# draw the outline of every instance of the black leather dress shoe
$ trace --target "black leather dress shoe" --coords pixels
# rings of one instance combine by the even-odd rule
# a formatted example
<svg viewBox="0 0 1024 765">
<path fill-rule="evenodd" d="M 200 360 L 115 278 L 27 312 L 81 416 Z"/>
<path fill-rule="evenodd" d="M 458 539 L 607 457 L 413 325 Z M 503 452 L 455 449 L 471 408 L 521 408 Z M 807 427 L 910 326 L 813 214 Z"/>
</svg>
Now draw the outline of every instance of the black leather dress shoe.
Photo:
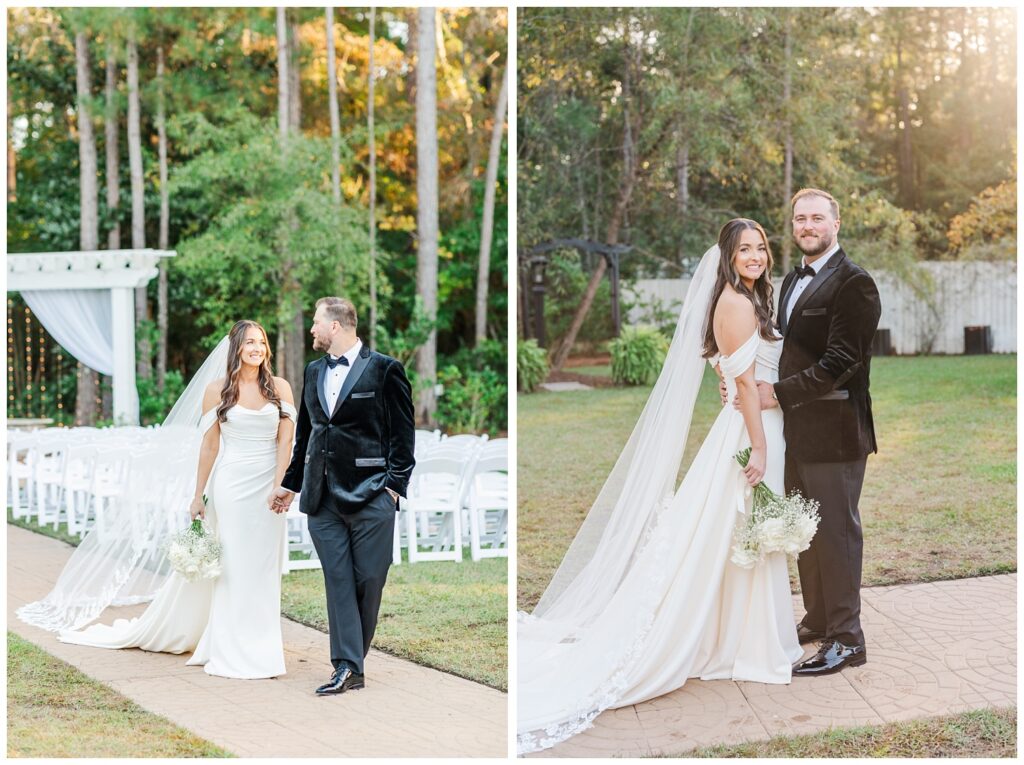
<svg viewBox="0 0 1024 765">
<path fill-rule="evenodd" d="M 334 695 L 343 693 L 349 690 L 355 690 L 365 688 L 365 680 L 364 675 L 355 673 L 348 667 L 339 667 L 334 673 L 330 681 L 316 689 L 316 695 Z"/>
<path fill-rule="evenodd" d="M 802 622 L 797 625 L 797 634 L 800 644 L 805 644 L 825 639 L 825 633 L 820 631 L 813 630 L 807 627 Z"/>
<path fill-rule="evenodd" d="M 797 664 L 793 669 L 793 676 L 808 677 L 832 674 L 845 668 L 859 666 L 866 663 L 866 648 L 862 646 L 847 646 L 835 640 L 826 640 L 819 648 L 818 652 L 808 659 Z"/>
</svg>

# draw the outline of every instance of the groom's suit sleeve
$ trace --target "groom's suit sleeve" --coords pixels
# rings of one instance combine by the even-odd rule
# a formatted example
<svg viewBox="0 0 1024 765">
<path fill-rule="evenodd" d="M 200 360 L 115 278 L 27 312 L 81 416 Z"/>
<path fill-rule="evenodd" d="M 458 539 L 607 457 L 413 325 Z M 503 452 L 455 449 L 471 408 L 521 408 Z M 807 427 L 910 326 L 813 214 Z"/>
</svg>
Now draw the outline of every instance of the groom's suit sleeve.
<svg viewBox="0 0 1024 765">
<path fill-rule="evenodd" d="M 298 420 L 296 425 L 295 440 L 291 462 L 281 482 L 282 487 L 296 493 L 301 492 L 305 466 L 305 456 L 311 428 L 311 421 L 305 401 L 305 389 L 310 384 L 309 365 L 306 369 L 302 400 L 298 402 Z M 314 375 L 312 384 L 316 385 L 316 379 Z"/>
<path fill-rule="evenodd" d="M 829 329 L 825 352 L 817 363 L 774 384 L 776 396 L 784 411 L 819 398 L 842 385 L 860 370 L 869 351 L 881 314 L 879 293 L 873 279 L 865 271 L 859 271 L 849 278 L 839 290 L 834 302 L 835 308 Z"/>
<path fill-rule="evenodd" d="M 407 496 L 408 484 L 415 462 L 414 456 L 415 444 L 415 413 L 411 395 L 411 386 L 400 362 L 393 360 L 384 373 L 383 396 L 387 421 L 388 440 L 387 473 L 386 486 L 402 496 Z"/>
</svg>

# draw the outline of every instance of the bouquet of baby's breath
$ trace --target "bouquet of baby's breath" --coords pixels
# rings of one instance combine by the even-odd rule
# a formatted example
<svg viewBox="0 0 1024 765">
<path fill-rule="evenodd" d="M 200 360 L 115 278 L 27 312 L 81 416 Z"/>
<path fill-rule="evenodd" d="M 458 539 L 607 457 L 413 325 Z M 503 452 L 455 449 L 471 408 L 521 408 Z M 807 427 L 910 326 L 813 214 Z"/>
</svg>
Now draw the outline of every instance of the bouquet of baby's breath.
<svg viewBox="0 0 1024 765">
<path fill-rule="evenodd" d="M 221 546 L 214 536 L 205 531 L 201 519 L 196 518 L 189 527 L 175 535 L 167 543 L 166 550 L 168 559 L 173 569 L 190 582 L 199 579 L 213 579 L 221 574 L 220 558 L 221 554 Z"/>
<path fill-rule="evenodd" d="M 807 549 L 817 529 L 820 519 L 818 502 L 804 497 L 797 491 L 787 496 L 778 496 L 762 481 L 753 487 L 752 509 L 745 522 L 737 524 L 734 533 L 731 561 L 742 568 L 751 568 L 769 553 L 780 552 L 795 555 Z M 734 455 L 737 461 L 743 468 L 748 464 L 751 452 L 749 447 Z"/>
</svg>

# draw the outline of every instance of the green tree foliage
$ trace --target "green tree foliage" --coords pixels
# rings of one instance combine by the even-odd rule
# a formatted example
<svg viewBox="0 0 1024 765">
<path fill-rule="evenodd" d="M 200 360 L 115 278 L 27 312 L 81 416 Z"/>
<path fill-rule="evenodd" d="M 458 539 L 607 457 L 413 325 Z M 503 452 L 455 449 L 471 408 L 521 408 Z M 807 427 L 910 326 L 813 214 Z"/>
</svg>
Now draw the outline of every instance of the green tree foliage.
<svg viewBox="0 0 1024 765">
<path fill-rule="evenodd" d="M 77 250 L 79 218 L 74 29 L 89 30 L 96 132 L 102 155 L 105 65 L 109 43 L 119 59 L 121 224 L 126 233 L 130 206 L 125 125 L 124 38 L 132 28 L 139 41 L 147 242 L 157 242 L 159 193 L 156 148 L 156 49 L 164 49 L 170 197 L 169 246 L 179 254 L 169 263 L 169 369 L 178 369 L 186 381 L 214 342 L 236 318 L 249 317 L 264 323 L 276 344 L 283 251 L 295 256 L 295 276 L 307 322 L 316 297 L 340 292 L 354 300 L 364 321 L 368 315 L 368 139 L 366 128 L 369 13 L 365 8 L 337 9 L 334 28 L 341 121 L 342 205 L 331 204 L 325 15 L 321 8 L 292 8 L 298 31 L 302 125 L 286 167 L 276 149 L 277 49 L 273 8 L 23 8 L 8 9 L 8 120 L 16 168 L 14 196 L 8 203 L 8 250 L 14 252 Z M 495 105 L 506 60 L 507 11 L 493 8 L 439 9 L 438 134 L 440 157 L 439 369 L 450 364 L 473 339 L 474 304 L 486 162 Z M 378 234 L 381 350 L 410 355 L 422 340 L 422 317 L 416 317 L 415 252 L 416 171 L 408 9 L 379 9 L 374 44 Z M 504 345 L 507 331 L 507 175 L 504 147 L 497 191 L 487 319 L 488 338 Z M 100 193 L 100 242 L 115 221 Z M 503 356 L 489 367 L 504 381 L 507 366 Z"/>
<path fill-rule="evenodd" d="M 519 14 L 519 140 L 518 239 L 523 248 L 554 239 L 580 237 L 602 240 L 618 198 L 630 192 L 618 240 L 633 247 L 622 260 L 622 278 L 683 276 L 690 271 L 729 217 L 751 217 L 765 225 L 778 262 L 789 210 L 783 185 L 787 134 L 793 146 L 793 190 L 810 185 L 830 190 L 840 201 L 843 224 L 841 242 L 862 265 L 914 277 L 917 260 L 975 256 L 946 238 L 953 220 L 975 203 L 979 210 L 996 202 L 977 195 L 1015 177 L 1016 16 L 1010 8 L 526 8 Z M 548 287 L 551 346 L 569 326 L 558 317 L 574 312 L 580 293 L 560 287 L 566 268 L 553 260 Z M 596 301 L 579 336 L 583 339 L 608 315 Z M 1011 247 L 995 247 L 986 256 L 1014 257 Z M 584 281 L 598 263 L 578 263 Z M 636 167 L 634 187 L 623 186 L 630 167 Z M 786 100 L 783 83 L 790 77 L 790 97 Z"/>
</svg>

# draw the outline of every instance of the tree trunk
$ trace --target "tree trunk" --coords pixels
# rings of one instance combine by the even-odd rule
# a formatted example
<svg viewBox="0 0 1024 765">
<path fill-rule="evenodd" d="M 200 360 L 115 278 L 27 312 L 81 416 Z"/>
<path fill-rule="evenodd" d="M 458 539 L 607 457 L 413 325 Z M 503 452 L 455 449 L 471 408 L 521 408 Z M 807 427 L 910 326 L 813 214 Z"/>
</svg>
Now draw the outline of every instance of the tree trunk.
<svg viewBox="0 0 1024 765">
<path fill-rule="evenodd" d="M 475 327 L 475 344 L 478 348 L 486 337 L 486 318 L 490 265 L 490 255 L 493 232 L 495 197 L 495 189 L 503 135 L 508 92 L 508 78 L 506 69 L 502 76 L 502 82 L 495 111 L 485 182 L 485 193 L 477 281 Z"/>
<path fill-rule="evenodd" d="M 294 270 L 291 252 L 291 232 L 297 228 L 294 211 L 287 214 L 283 224 L 287 230 L 281 255 L 283 280 L 278 315 L 277 373 L 289 382 L 296 397 L 301 396 L 302 385 L 303 349 L 302 313 L 298 290 L 299 286 L 293 275 Z M 294 26 L 290 27 L 284 7 L 277 7 L 276 24 L 278 51 L 278 82 L 279 86 L 278 113 L 281 147 L 280 162 L 285 166 L 289 160 L 290 136 L 298 131 L 300 116 L 297 111 L 298 101 L 296 94 L 298 84 L 293 72 L 297 68 L 293 49 L 296 36 Z"/>
<path fill-rule="evenodd" d="M 90 69 L 87 32 L 81 31 L 76 34 L 75 41 L 80 171 L 80 250 L 87 251 L 98 249 L 98 214 L 97 159 L 96 146 L 91 114 L 88 107 L 88 100 L 91 96 Z"/>
<path fill-rule="evenodd" d="M 158 91 L 157 117 L 160 195 L 160 211 L 158 245 L 160 250 L 167 250 L 169 246 L 169 201 L 166 128 L 164 51 L 162 46 L 157 47 L 157 69 Z M 156 364 L 156 381 L 158 390 L 164 391 L 167 361 L 168 310 L 168 289 L 167 262 L 162 257 L 159 263 L 157 305 L 158 346 Z"/>
<path fill-rule="evenodd" d="M 685 227 L 690 207 L 689 176 L 690 157 L 688 137 L 684 137 L 684 132 L 681 125 L 677 125 L 676 131 L 677 137 L 675 159 L 676 181 L 676 204 L 681 223 Z M 684 262 L 686 255 L 685 249 L 681 236 L 677 257 L 680 264 Z"/>
<path fill-rule="evenodd" d="M 288 25 L 288 37 L 287 41 L 288 47 L 289 102 L 290 128 L 292 133 L 298 134 L 301 127 L 301 76 L 299 55 L 300 51 L 299 40 L 299 27 L 294 15 L 298 11 L 294 9 L 291 21 Z"/>
<path fill-rule="evenodd" d="M 132 206 L 131 215 L 132 249 L 142 249 L 146 248 L 145 237 L 144 184 L 140 126 L 141 116 L 137 44 L 134 33 L 130 31 L 127 42 L 128 121 L 127 125 Z M 136 374 L 141 379 L 147 379 L 151 376 L 150 359 L 151 351 L 148 340 L 141 330 L 142 323 L 148 318 L 146 286 L 135 289 L 135 304 L 137 344 Z"/>
<path fill-rule="evenodd" d="M 91 83 L 87 32 L 81 31 L 75 37 L 76 69 L 80 173 L 80 250 L 87 251 L 98 249 L 98 211 L 97 158 L 94 132 L 87 100 L 91 97 Z M 95 423 L 97 415 L 96 399 L 98 386 L 97 373 L 79 362 L 78 369 L 75 422 L 81 425 L 91 425 Z"/>
<path fill-rule="evenodd" d="M 624 108 L 623 170 L 618 195 L 606 231 L 605 243 L 613 246 L 618 244 L 621 225 L 631 200 L 636 183 L 638 170 L 642 163 L 638 160 L 634 137 L 634 131 L 631 99 L 632 95 L 630 64 L 626 64 L 622 95 Z M 602 256 L 592 275 L 566 335 L 563 339 L 553 357 L 551 367 L 552 371 L 560 371 L 569 355 L 584 321 L 589 311 L 607 267 L 607 260 Z"/>
<path fill-rule="evenodd" d="M 8 88 L 7 97 L 7 199 L 10 203 L 16 201 L 16 154 L 12 138 L 12 108 L 10 95 L 10 91 Z"/>
<path fill-rule="evenodd" d="M 77 367 L 77 384 L 76 391 L 75 424 L 80 425 L 92 426 L 96 423 L 98 411 L 97 397 L 99 389 L 99 374 L 79 361 Z"/>
<path fill-rule="evenodd" d="M 784 175 L 782 207 L 783 211 L 783 227 L 781 253 L 781 268 L 784 275 L 790 270 L 792 251 L 792 217 L 790 204 L 793 194 L 793 129 L 791 116 L 792 108 L 792 9 L 785 9 L 784 69 L 783 78 L 784 151 Z"/>
<path fill-rule="evenodd" d="M 375 88 L 374 53 L 375 31 L 375 7 L 371 7 L 369 25 L 368 90 L 367 114 L 369 147 L 368 149 L 369 179 L 369 231 L 370 267 L 369 281 L 370 286 L 369 344 L 371 349 L 376 350 L 377 306 L 376 220 L 375 216 L 376 196 L 376 156 L 375 133 Z"/>
<path fill-rule="evenodd" d="M 113 222 L 108 234 L 107 245 L 109 249 L 117 249 L 121 247 L 120 237 L 119 200 L 119 122 L 117 96 L 117 79 L 118 75 L 115 48 L 112 43 L 107 45 L 105 93 L 106 98 L 105 131 L 106 202 L 109 211 L 113 211 Z"/>
<path fill-rule="evenodd" d="M 335 55 L 334 24 L 333 7 L 326 7 L 326 39 L 329 97 L 328 101 L 331 127 L 331 159 L 332 194 L 335 202 L 340 205 L 341 201 L 340 174 L 340 121 L 337 88 L 337 77 Z"/>
<path fill-rule="evenodd" d="M 427 317 L 432 321 L 436 320 L 437 306 L 438 251 L 438 149 L 436 119 L 435 8 L 420 8 L 418 12 L 416 86 L 417 199 L 418 206 L 417 219 L 418 248 L 417 267 L 417 290 Z M 425 425 L 432 425 L 436 408 L 434 388 L 436 381 L 436 350 L 437 340 L 435 327 L 417 354 L 417 371 L 423 387 L 419 395 L 418 420 Z"/>
<path fill-rule="evenodd" d="M 909 91 L 906 84 L 903 63 L 903 33 L 902 14 L 900 14 L 901 21 L 898 29 L 896 59 L 896 85 L 897 125 L 899 140 L 897 159 L 898 205 L 905 209 L 913 209 L 915 205 L 912 147 L 910 129 Z"/>
<path fill-rule="evenodd" d="M 285 13 L 285 8 L 277 6 L 276 13 L 277 52 L 278 76 L 278 110 L 279 130 L 283 162 L 289 129 L 289 91 L 287 29 Z"/>
</svg>

